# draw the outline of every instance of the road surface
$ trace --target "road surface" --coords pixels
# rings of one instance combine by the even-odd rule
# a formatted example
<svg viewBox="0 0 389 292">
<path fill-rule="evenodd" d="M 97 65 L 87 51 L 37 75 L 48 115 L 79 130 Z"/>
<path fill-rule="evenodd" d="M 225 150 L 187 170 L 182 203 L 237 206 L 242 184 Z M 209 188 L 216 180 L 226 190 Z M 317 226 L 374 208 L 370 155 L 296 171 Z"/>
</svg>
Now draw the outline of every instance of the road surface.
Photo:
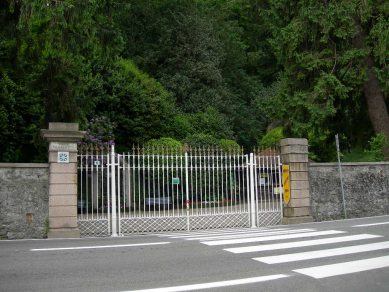
<svg viewBox="0 0 389 292">
<path fill-rule="evenodd" d="M 284 226 L 274 226 L 270 228 L 213 230 L 205 231 L 168 233 L 148 235 L 137 235 L 121 238 L 104 238 L 0 241 L 0 291 L 153 291 L 157 292 L 168 291 L 351 291 L 389 291 L 389 216 Z"/>
</svg>

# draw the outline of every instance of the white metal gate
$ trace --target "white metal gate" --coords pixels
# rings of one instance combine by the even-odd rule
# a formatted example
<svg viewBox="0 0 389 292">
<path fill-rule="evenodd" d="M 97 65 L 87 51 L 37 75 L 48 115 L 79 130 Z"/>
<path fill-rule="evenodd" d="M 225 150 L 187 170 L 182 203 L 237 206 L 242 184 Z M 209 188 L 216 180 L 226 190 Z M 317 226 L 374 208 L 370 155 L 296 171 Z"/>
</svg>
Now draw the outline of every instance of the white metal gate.
<svg viewBox="0 0 389 292">
<path fill-rule="evenodd" d="M 158 149 L 134 147 L 131 153 L 116 154 L 113 146 L 110 150 L 104 148 L 94 147 L 81 150 L 79 156 L 79 187 L 78 210 L 79 226 L 82 236 L 115 236 L 136 233 L 238 227 L 252 227 L 279 224 L 282 219 L 282 208 L 281 165 L 279 155 L 268 151 L 266 156 L 252 153 L 247 155 L 236 152 L 223 152 L 219 150 L 207 148 L 186 150 L 170 148 Z"/>
</svg>

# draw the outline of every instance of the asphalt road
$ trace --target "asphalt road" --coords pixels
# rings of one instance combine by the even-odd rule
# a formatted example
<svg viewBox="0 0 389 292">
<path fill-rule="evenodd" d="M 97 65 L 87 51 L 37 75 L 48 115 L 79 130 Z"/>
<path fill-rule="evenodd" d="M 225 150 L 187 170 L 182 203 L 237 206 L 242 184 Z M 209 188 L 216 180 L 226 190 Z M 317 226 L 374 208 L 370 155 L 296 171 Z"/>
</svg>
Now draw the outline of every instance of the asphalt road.
<svg viewBox="0 0 389 292">
<path fill-rule="evenodd" d="M 389 216 L 360 219 L 273 227 L 265 229 L 252 229 L 220 230 L 186 233 L 169 233 L 157 235 L 138 235 L 122 238 L 110 238 L 0 241 L 0 291 L 128 291 L 150 289 L 157 289 L 151 291 L 185 291 L 204 289 L 203 291 L 333 291 L 389 291 Z"/>
</svg>

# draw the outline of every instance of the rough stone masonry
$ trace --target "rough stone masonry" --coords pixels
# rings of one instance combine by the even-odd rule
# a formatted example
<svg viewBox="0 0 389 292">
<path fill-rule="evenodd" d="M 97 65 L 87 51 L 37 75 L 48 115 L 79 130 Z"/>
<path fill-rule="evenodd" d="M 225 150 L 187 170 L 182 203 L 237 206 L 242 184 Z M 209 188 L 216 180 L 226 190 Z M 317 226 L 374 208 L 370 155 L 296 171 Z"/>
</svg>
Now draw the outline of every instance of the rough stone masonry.
<svg viewBox="0 0 389 292">
<path fill-rule="evenodd" d="M 48 193 L 48 181 L 49 173 L 48 164 L 16 164 L 0 163 L 0 239 L 44 238 L 47 236 L 48 208 L 48 202 L 49 198 Z"/>
<path fill-rule="evenodd" d="M 389 163 L 385 162 L 379 162 L 375 163 L 342 163 L 342 167 L 346 212 L 348 218 L 353 218 L 384 215 L 389 215 Z M 344 217 L 342 192 L 338 167 L 337 163 L 311 163 L 309 169 L 309 179 L 310 183 L 312 214 L 315 221 L 319 221 L 341 219 Z"/>
</svg>

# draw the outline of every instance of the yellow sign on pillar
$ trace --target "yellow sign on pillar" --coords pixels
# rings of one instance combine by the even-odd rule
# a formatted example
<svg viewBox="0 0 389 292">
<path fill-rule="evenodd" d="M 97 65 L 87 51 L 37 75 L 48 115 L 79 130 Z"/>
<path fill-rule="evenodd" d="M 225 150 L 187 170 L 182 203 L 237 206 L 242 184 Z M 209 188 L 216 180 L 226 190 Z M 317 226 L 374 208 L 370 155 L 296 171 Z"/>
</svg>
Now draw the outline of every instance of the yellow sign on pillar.
<svg viewBox="0 0 389 292">
<path fill-rule="evenodd" d="M 282 168 L 282 172 L 283 190 L 283 198 L 285 203 L 287 204 L 289 203 L 291 194 L 290 193 L 290 186 L 289 169 L 289 165 L 283 165 Z"/>
</svg>

